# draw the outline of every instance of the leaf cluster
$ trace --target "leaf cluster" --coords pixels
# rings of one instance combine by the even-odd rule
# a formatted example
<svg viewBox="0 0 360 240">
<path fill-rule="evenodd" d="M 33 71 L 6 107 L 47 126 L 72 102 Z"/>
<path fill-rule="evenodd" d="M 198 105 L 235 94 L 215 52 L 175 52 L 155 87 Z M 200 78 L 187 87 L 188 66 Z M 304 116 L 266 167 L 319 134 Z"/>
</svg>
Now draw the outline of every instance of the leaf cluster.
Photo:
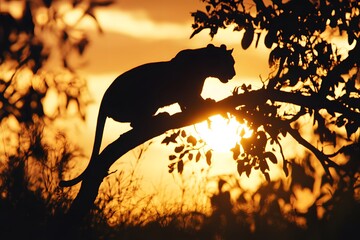
<svg viewBox="0 0 360 240">
<path fill-rule="evenodd" d="M 270 180 L 268 160 L 274 164 L 278 163 L 275 153 L 278 146 L 281 150 L 280 139 L 281 135 L 286 135 L 286 131 L 281 129 L 281 125 L 275 126 L 270 120 L 277 116 L 278 107 L 265 103 L 259 103 L 253 102 L 252 105 L 243 106 L 237 110 L 232 111 L 232 117 L 236 117 L 239 122 L 245 124 L 250 127 L 253 131 L 250 137 L 244 137 L 244 128 L 239 133 L 239 140 L 231 150 L 233 153 L 233 160 L 237 162 L 238 167 L 238 171 L 240 175 L 245 172 L 248 177 L 252 169 L 261 171 L 269 182 Z M 196 162 L 203 158 L 209 166 L 212 164 L 212 149 L 207 146 L 200 136 L 192 136 L 183 129 L 181 130 L 174 130 L 166 135 L 162 142 L 167 145 L 171 144 L 175 144 L 174 153 L 169 156 L 170 163 L 169 166 L 169 173 L 177 169 L 180 174 L 183 172 L 185 162 L 195 159 Z M 283 165 L 286 176 L 288 173 L 288 162 L 282 154 Z M 251 86 L 242 85 L 241 89 L 250 93 Z M 234 94 L 239 90 L 235 89 Z"/>
<path fill-rule="evenodd" d="M 173 130 L 172 132 L 167 134 L 161 143 L 167 145 L 171 143 L 175 145 L 174 150 L 174 154 L 170 155 L 168 159 L 172 162 L 168 166 L 170 174 L 176 169 L 181 175 L 184 169 L 184 165 L 186 162 L 195 160 L 195 162 L 199 162 L 201 159 L 205 158 L 208 165 L 211 165 L 212 154 L 212 150 L 206 148 L 206 144 L 203 140 L 188 133 L 184 129 L 180 130 Z"/>
<path fill-rule="evenodd" d="M 290 182 L 279 179 L 275 181 L 262 183 L 257 190 L 246 190 L 239 184 L 239 180 L 232 176 L 225 175 L 219 176 L 218 185 L 219 191 L 211 197 L 211 202 L 213 206 L 214 210 L 210 217 L 212 221 L 211 227 L 207 228 L 212 235 L 219 234 L 225 234 L 231 231 L 231 236 L 237 235 L 257 239 L 273 238 L 278 239 L 310 239 L 315 237 L 340 239 L 341 238 L 350 236 L 347 231 L 357 232 L 358 221 L 356 215 L 359 211 L 359 203 L 354 194 L 358 185 L 353 186 L 353 183 L 341 178 L 338 183 L 332 186 L 327 183 L 322 182 L 321 186 L 317 186 L 316 179 L 313 169 L 307 158 L 306 164 L 300 164 L 294 163 L 291 168 L 293 178 Z M 316 198 L 309 205 L 307 209 L 300 209 L 297 203 L 302 201 L 303 199 L 298 193 L 302 191 L 312 192 Z M 233 201 L 225 197 L 229 194 L 228 189 L 235 190 L 240 194 L 235 194 Z M 227 221 L 219 221 L 220 216 Z M 320 194 L 316 194 L 319 190 Z M 231 208 L 231 212 L 227 211 Z"/>
<path fill-rule="evenodd" d="M 277 163 L 277 158 L 274 153 L 270 151 L 266 151 L 267 139 L 266 133 L 263 131 L 258 131 L 252 134 L 251 138 L 241 138 L 240 144 L 236 144 L 235 148 L 232 149 L 233 153 L 233 157 L 237 162 L 237 168 L 240 176 L 244 171 L 249 178 L 252 169 L 256 170 L 260 170 L 266 178 L 267 181 L 270 181 L 270 176 L 268 171 L 270 170 L 269 165 L 267 161 L 268 160 L 275 164 Z M 243 149 L 243 151 L 240 155 L 240 145 Z"/>
<path fill-rule="evenodd" d="M 245 173 L 249 177 L 252 170 L 260 170 L 268 182 L 270 182 L 269 167 L 269 161 L 274 164 L 278 164 L 278 158 L 275 154 L 279 149 L 282 157 L 284 174 L 288 176 L 288 162 L 282 152 L 282 146 L 280 142 L 281 138 L 286 136 L 287 132 L 284 128 L 287 120 L 282 120 L 278 113 L 280 107 L 266 103 L 260 103 L 253 102 L 252 104 L 244 105 L 237 110 L 232 112 L 239 122 L 247 124 L 253 131 L 250 137 L 244 137 L 244 133 L 240 131 L 240 141 L 231 150 L 233 154 L 233 158 L 237 163 L 237 169 L 239 174 Z"/>
<path fill-rule="evenodd" d="M 53 226 L 54 223 L 61 224 L 59 217 L 69 208 L 74 193 L 72 189 L 59 188 L 58 183 L 63 177 L 63 172 L 68 172 L 72 168 L 71 161 L 80 159 L 85 160 L 85 157 L 79 147 L 68 142 L 65 135 L 51 127 L 45 126 L 43 122 L 38 122 L 29 126 L 21 126 L 20 130 L 11 128 L 11 126 L 6 126 L 7 122 L 3 122 L 2 128 L 7 130 L 2 132 L 2 137 L 6 145 L 6 151 L 1 151 L 0 156 L 0 190 L 1 194 L 0 199 L 0 220 L 1 218 L 0 234 L 3 239 L 17 239 L 32 238 L 45 239 L 54 238 L 55 232 Z M 18 231 L 20 227 L 23 231 Z"/>
<path fill-rule="evenodd" d="M 262 38 L 265 47 L 271 49 L 268 60 L 271 72 L 264 84 L 263 96 L 256 95 L 259 99 L 244 100 L 245 96 L 241 98 L 243 102 L 239 102 L 235 110 L 229 110 L 240 121 L 247 122 L 254 132 L 250 139 L 243 139 L 232 149 L 234 157 L 238 162 L 238 172 L 250 175 L 252 169 L 260 169 L 269 182 L 268 169 L 268 161 L 278 163 L 275 150 L 282 156 L 284 172 L 287 176 L 289 163 L 284 156 L 280 142 L 281 138 L 289 135 L 315 155 L 323 166 L 327 176 L 331 175 L 328 168 L 333 168 L 341 175 L 346 166 L 340 166 L 335 163 L 336 156 L 343 154 L 342 149 L 346 149 L 350 146 L 358 145 L 360 102 L 359 76 L 360 32 L 360 3 L 356 1 L 321 1 L 299 0 L 283 1 L 275 0 L 267 2 L 260 0 L 245 1 L 241 0 L 202 0 L 205 4 L 205 11 L 198 10 L 192 14 L 194 20 L 192 37 L 205 29 L 209 29 L 211 38 L 218 33 L 218 29 L 231 27 L 236 31 L 244 31 L 241 43 L 242 49 L 248 49 L 254 41 L 256 48 Z M 321 147 L 313 145 L 312 141 L 305 139 L 300 129 L 304 123 L 304 118 L 312 120 L 313 138 L 319 142 Z M 234 89 L 233 95 L 250 95 L 256 92 L 244 86 Z M 324 147 L 330 145 L 334 151 L 329 154 L 324 152 Z M 343 45 L 336 43 L 333 37 L 341 37 Z M 353 164 L 351 158 L 348 163 L 356 169 Z"/>
<path fill-rule="evenodd" d="M 95 7 L 108 6 L 114 1 L 101 1 L 95 0 L 87 2 L 77 0 L 59 3 L 58 1 L 47 0 L 45 1 L 8 1 L 2 4 L 8 5 L 9 9 L 15 4 L 22 9 L 21 15 L 14 17 L 9 10 L 0 13 L 0 88 L 1 92 L 0 99 L 1 108 L 0 115 L 0 121 L 12 115 L 21 123 L 31 123 L 34 117 L 42 118 L 46 117 L 43 106 L 45 97 L 50 90 L 56 93 L 60 100 L 57 107 L 58 111 L 48 116 L 54 118 L 61 114 L 74 102 L 78 113 L 83 118 L 85 117 L 84 108 L 88 103 L 87 91 L 85 81 L 77 75 L 70 60 L 74 58 L 74 54 L 83 55 L 90 41 L 85 31 L 78 28 L 78 24 L 86 17 L 90 17 L 94 19 L 101 32 L 101 29 L 94 14 Z M 82 13 L 74 23 L 68 21 L 64 5 L 69 11 L 78 10 Z"/>
<path fill-rule="evenodd" d="M 348 39 L 350 46 L 359 39 L 360 6 L 358 1 L 308 1 L 293 0 L 285 2 L 276 0 L 272 1 L 267 5 L 261 0 L 246 1 L 240 0 L 226 0 L 222 1 L 202 0 L 206 5 L 206 11 L 199 11 L 192 13 L 194 20 L 192 37 L 204 29 L 209 29 L 211 38 L 217 33 L 219 28 L 233 27 L 234 31 L 245 31 L 241 43 L 242 48 L 246 49 L 254 42 L 257 47 L 262 35 L 265 46 L 272 49 L 269 58 L 269 66 L 275 68 L 273 76 L 270 77 L 268 87 L 294 86 L 301 82 L 306 85 L 309 91 L 318 91 L 322 82 L 328 71 L 338 65 L 342 57 L 337 47 L 331 40 L 331 35 L 340 34 Z M 339 77 L 331 80 L 330 86 L 336 85 L 341 81 Z"/>
</svg>

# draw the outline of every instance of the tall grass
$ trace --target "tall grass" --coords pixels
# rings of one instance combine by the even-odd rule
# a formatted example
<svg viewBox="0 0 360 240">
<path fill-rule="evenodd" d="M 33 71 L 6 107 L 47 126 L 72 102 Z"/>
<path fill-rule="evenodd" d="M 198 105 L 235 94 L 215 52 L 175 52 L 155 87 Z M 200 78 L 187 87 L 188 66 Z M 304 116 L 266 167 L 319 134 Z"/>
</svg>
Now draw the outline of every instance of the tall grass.
<svg viewBox="0 0 360 240">
<path fill-rule="evenodd" d="M 300 212 L 296 209 L 296 189 L 307 189 L 314 192 L 315 177 L 298 170 L 304 167 L 293 164 L 292 172 L 297 174 L 290 182 L 282 179 L 262 184 L 258 190 L 247 190 L 241 187 L 238 177 L 231 175 L 209 177 L 206 171 L 185 173 L 176 176 L 179 191 L 175 201 L 170 199 L 168 192 L 160 190 L 150 193 L 144 189 L 144 181 L 139 171 L 143 154 L 148 146 L 144 144 L 138 151 L 128 168 L 120 169 L 105 178 L 91 214 L 84 221 L 75 239 L 207 239 L 312 239 L 351 239 L 359 234 L 360 217 L 359 191 L 355 184 L 347 179 L 339 179 L 336 185 L 322 184 L 318 197 L 306 211 Z M 40 123 L 32 126 L 14 127 L 10 124 L 3 128 L 1 135 L 4 147 L 1 152 L 0 169 L 0 239 L 52 239 L 60 228 L 58 221 L 67 210 L 78 188 L 59 188 L 58 183 L 64 173 L 74 175 L 73 162 L 86 161 L 80 149 L 68 141 L 65 135 Z"/>
<path fill-rule="evenodd" d="M 49 224 L 54 220 L 55 215 L 61 215 L 69 206 L 72 193 L 72 189 L 62 189 L 57 186 L 60 178 L 62 177 L 62 172 L 67 170 L 67 163 L 70 159 L 75 158 L 82 157 L 80 150 L 67 142 L 64 135 L 50 128 L 45 127 L 40 121 L 30 126 L 20 125 L 16 126 L 10 121 L 3 121 L 2 124 L 1 138 L 3 142 L 3 148 L 1 152 L 0 169 L 0 189 L 1 193 L 0 200 L 0 239 L 20 239 L 24 236 L 30 239 L 47 239 L 47 232 Z"/>
</svg>

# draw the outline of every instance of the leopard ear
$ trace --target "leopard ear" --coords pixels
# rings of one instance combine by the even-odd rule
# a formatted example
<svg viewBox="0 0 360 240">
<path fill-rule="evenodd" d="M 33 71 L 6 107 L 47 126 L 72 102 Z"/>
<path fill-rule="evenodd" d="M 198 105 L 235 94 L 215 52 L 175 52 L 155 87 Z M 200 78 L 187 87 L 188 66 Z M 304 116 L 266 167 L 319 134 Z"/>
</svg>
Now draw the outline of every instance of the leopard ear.
<svg viewBox="0 0 360 240">
<path fill-rule="evenodd" d="M 224 50 L 226 50 L 226 48 L 227 48 L 225 44 L 221 44 L 220 48 Z"/>
<path fill-rule="evenodd" d="M 207 48 L 212 49 L 216 47 L 212 44 L 208 44 L 207 47 Z"/>
</svg>

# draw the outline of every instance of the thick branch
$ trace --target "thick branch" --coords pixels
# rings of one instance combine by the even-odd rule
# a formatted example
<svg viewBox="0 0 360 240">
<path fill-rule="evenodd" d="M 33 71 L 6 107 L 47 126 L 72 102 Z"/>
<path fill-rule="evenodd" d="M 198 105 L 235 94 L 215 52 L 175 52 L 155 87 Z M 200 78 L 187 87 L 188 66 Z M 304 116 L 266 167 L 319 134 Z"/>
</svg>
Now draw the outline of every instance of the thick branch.
<svg viewBox="0 0 360 240">
<path fill-rule="evenodd" d="M 89 171 L 84 178 L 80 190 L 71 207 L 68 214 L 70 222 L 81 222 L 81 220 L 89 211 L 96 197 L 101 183 L 103 179 L 107 174 L 108 170 L 114 162 L 126 153 L 141 144 L 169 130 L 188 126 L 207 119 L 210 116 L 217 114 L 234 111 L 235 107 L 246 105 L 262 105 L 268 100 L 295 104 L 316 110 L 323 108 L 330 108 L 334 111 L 351 116 L 353 121 L 360 121 L 360 113 L 352 111 L 347 108 L 343 105 L 336 102 L 325 99 L 320 99 L 316 96 L 306 96 L 296 93 L 290 93 L 277 90 L 261 89 L 229 97 L 216 103 L 206 102 L 203 105 L 189 111 L 178 113 L 171 116 L 163 115 L 154 118 L 142 126 L 133 129 L 120 136 L 117 140 L 107 146 L 89 167 Z M 319 156 L 318 150 L 308 143 L 299 140 L 298 135 L 291 134 L 303 145 L 312 151 L 322 162 L 323 156 Z"/>
<path fill-rule="evenodd" d="M 89 167 L 87 174 L 84 175 L 80 190 L 70 208 L 66 217 L 66 222 L 73 226 L 80 223 L 85 215 L 89 212 L 97 196 L 100 185 L 103 180 L 103 178 L 107 176 L 108 170 L 114 162 L 129 151 L 141 144 L 169 130 L 183 127 L 197 123 L 207 119 L 210 116 L 221 112 L 216 103 L 208 103 L 201 107 L 193 110 L 179 113 L 169 116 L 162 115 L 158 117 L 154 117 L 151 121 L 144 123 L 144 125 L 133 129 L 123 134 L 116 140 L 107 146 L 93 162 Z"/>
<path fill-rule="evenodd" d="M 330 171 L 329 172 L 329 167 L 334 167 L 332 168 L 338 169 L 339 167 L 339 165 L 338 165 L 332 161 L 322 152 L 315 147 L 310 143 L 303 138 L 298 131 L 295 130 L 290 127 L 288 127 L 287 130 L 292 137 L 300 144 L 312 152 L 317 158 L 320 162 L 326 174 L 330 179 L 332 182 L 332 177 Z"/>
</svg>

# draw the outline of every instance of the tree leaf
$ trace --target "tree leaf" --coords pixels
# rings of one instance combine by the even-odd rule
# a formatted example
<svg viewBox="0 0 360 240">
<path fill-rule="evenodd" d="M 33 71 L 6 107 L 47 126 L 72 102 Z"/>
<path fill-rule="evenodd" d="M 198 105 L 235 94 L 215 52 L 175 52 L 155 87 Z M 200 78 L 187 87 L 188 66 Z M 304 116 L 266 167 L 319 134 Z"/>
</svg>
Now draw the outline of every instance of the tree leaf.
<svg viewBox="0 0 360 240">
<path fill-rule="evenodd" d="M 190 150 L 186 150 L 179 155 L 179 159 L 182 159 L 189 151 Z"/>
<path fill-rule="evenodd" d="M 235 147 L 230 150 L 233 152 L 233 159 L 235 160 L 239 157 L 240 153 L 240 146 L 237 142 L 235 146 Z"/>
<path fill-rule="evenodd" d="M 358 127 L 359 126 L 355 123 L 348 122 L 345 126 L 345 127 L 347 134 L 348 139 L 350 139 L 351 135 L 355 133 L 357 131 Z"/>
<path fill-rule="evenodd" d="M 351 45 L 354 41 L 356 38 L 356 37 L 352 31 L 347 31 L 348 35 L 348 44 Z"/>
<path fill-rule="evenodd" d="M 268 161 L 266 161 L 263 159 L 261 159 L 260 164 L 260 168 L 261 172 L 265 173 L 268 169 L 269 171 L 269 166 L 267 162 Z"/>
<path fill-rule="evenodd" d="M 250 165 L 246 165 L 245 167 L 244 165 L 246 175 L 248 176 L 246 177 L 250 177 L 251 172 L 251 168 L 252 169 Z"/>
<path fill-rule="evenodd" d="M 275 164 L 277 163 L 277 159 L 274 153 L 270 152 L 265 152 L 263 156 L 265 158 L 271 159 L 270 160 L 271 162 Z"/>
<path fill-rule="evenodd" d="M 175 147 L 174 151 L 177 153 L 178 153 L 182 152 L 185 146 L 183 145 Z"/>
<path fill-rule="evenodd" d="M 205 157 L 206 155 L 206 161 L 209 166 L 211 165 L 211 162 L 212 154 L 211 150 L 209 150 L 207 151 Z"/>
<path fill-rule="evenodd" d="M 265 37 L 264 42 L 266 47 L 270 49 L 271 49 L 271 48 L 273 44 L 274 42 L 275 44 L 276 38 L 276 32 L 277 30 L 272 28 L 271 27 Z"/>
<path fill-rule="evenodd" d="M 350 144 L 342 147 L 339 151 L 341 153 L 342 153 L 347 156 L 351 156 L 359 153 L 360 149 L 359 147 L 359 143 L 352 143 L 354 144 Z"/>
<path fill-rule="evenodd" d="M 181 133 L 181 137 L 185 138 L 187 135 L 185 130 L 182 130 Z"/>
<path fill-rule="evenodd" d="M 170 142 L 174 143 L 177 143 L 176 138 L 179 136 L 180 132 L 181 131 L 178 131 L 173 133 L 169 136 L 165 137 L 163 141 L 162 140 L 161 144 L 166 144 L 167 146 Z"/>
<path fill-rule="evenodd" d="M 207 5 L 206 7 L 206 11 L 209 12 L 210 12 L 211 8 L 211 5 Z"/>
<path fill-rule="evenodd" d="M 278 55 L 277 55 L 280 49 L 280 47 L 278 46 L 276 47 L 272 50 L 271 51 L 269 55 L 268 62 L 269 67 L 271 68 L 275 64 L 277 59 L 279 58 Z"/>
<path fill-rule="evenodd" d="M 187 138 L 187 142 L 193 145 L 194 147 L 197 143 L 197 139 L 193 136 L 191 135 Z"/>
<path fill-rule="evenodd" d="M 250 46 L 253 40 L 254 36 L 254 28 L 251 26 L 246 29 L 242 39 L 241 44 L 242 48 L 245 50 Z"/>
<path fill-rule="evenodd" d="M 201 157 L 201 153 L 199 151 L 196 155 L 196 162 L 198 162 L 199 161 Z"/>
<path fill-rule="evenodd" d="M 177 163 L 177 167 L 178 173 L 182 174 L 184 166 L 184 164 L 182 160 L 181 160 Z"/>
<path fill-rule="evenodd" d="M 237 162 L 237 170 L 240 176 L 241 176 L 244 171 L 245 171 L 244 166 L 244 161 L 240 160 L 238 161 Z"/>
<path fill-rule="evenodd" d="M 200 26 L 196 28 L 193 32 L 190 37 L 190 40 L 192 38 L 197 34 L 201 32 L 204 28 L 203 26 Z"/>
</svg>

